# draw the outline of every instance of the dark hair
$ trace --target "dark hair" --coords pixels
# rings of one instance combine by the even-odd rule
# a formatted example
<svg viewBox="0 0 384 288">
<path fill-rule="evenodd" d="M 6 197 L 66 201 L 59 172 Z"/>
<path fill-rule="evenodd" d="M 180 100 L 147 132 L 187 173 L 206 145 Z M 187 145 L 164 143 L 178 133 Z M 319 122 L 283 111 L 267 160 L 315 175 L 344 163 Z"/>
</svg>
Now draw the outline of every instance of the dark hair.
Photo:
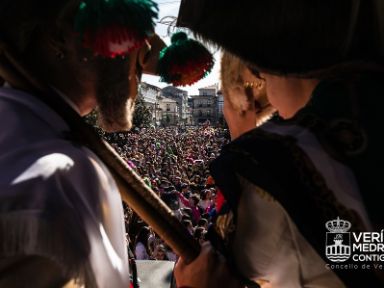
<svg viewBox="0 0 384 288">
<path fill-rule="evenodd" d="M 194 238 L 199 239 L 205 239 L 205 236 L 204 238 L 206 231 L 203 227 L 196 227 L 194 233 Z"/>
<path fill-rule="evenodd" d="M 209 191 L 205 189 L 201 191 L 200 196 L 201 200 L 206 200 L 207 199 L 207 195 Z"/>
<path fill-rule="evenodd" d="M 139 231 L 135 239 L 134 248 L 140 241 L 144 246 L 148 255 L 150 255 L 149 246 L 148 244 L 148 240 L 150 235 L 150 231 L 149 227 L 145 226 L 143 226 Z"/>
<path fill-rule="evenodd" d="M 162 244 L 158 244 L 154 249 L 154 251 L 158 251 L 156 252 L 162 251 L 164 254 L 164 259 L 161 260 L 169 260 L 167 254 L 166 255 L 167 251 L 166 247 Z"/>
<path fill-rule="evenodd" d="M 202 227 L 208 224 L 208 220 L 204 218 L 200 218 L 200 219 L 197 224 L 198 227 Z"/>
<path fill-rule="evenodd" d="M 172 210 L 177 210 L 180 208 L 179 203 L 179 198 L 177 192 L 173 191 L 172 192 L 162 193 L 161 198 L 169 207 Z"/>
<path fill-rule="evenodd" d="M 182 213 L 182 217 L 183 219 L 185 215 L 186 216 L 190 219 L 192 219 L 192 212 L 191 208 L 185 207 L 183 208 L 181 208 Z"/>
<path fill-rule="evenodd" d="M 184 219 L 183 221 L 182 219 L 182 223 L 187 229 L 188 227 L 189 226 L 193 226 L 192 223 L 192 221 L 188 219 Z"/>
<path fill-rule="evenodd" d="M 201 215 L 201 219 L 207 219 L 205 220 L 210 221 L 210 217 L 211 218 L 209 214 L 210 213 L 204 213 Z"/>
<path fill-rule="evenodd" d="M 192 194 L 194 195 L 190 195 L 192 196 L 190 197 L 193 201 L 196 206 L 199 202 L 200 200 L 200 197 L 196 194 Z"/>
<path fill-rule="evenodd" d="M 181 5 L 178 24 L 189 27 L 200 36 L 219 45 L 238 56 L 256 68 L 280 74 L 300 74 L 329 67 L 333 65 L 354 60 L 366 60 L 382 63 L 382 55 L 379 29 L 379 15 L 378 8 L 383 8 L 368 0 L 355 1 L 349 0 L 279 0 L 257 1 L 240 0 L 236 1 L 222 0 L 184 0 Z"/>
</svg>

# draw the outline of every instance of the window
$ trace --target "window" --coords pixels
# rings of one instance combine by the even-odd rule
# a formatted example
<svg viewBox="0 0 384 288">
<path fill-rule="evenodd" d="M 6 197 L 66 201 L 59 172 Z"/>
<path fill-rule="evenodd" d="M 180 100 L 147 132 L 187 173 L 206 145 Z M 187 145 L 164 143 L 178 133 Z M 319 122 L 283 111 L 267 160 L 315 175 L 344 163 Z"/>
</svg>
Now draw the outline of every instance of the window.
<svg viewBox="0 0 384 288">
<path fill-rule="evenodd" d="M 170 111 L 171 110 L 170 105 L 171 104 L 166 104 L 166 111 Z"/>
</svg>

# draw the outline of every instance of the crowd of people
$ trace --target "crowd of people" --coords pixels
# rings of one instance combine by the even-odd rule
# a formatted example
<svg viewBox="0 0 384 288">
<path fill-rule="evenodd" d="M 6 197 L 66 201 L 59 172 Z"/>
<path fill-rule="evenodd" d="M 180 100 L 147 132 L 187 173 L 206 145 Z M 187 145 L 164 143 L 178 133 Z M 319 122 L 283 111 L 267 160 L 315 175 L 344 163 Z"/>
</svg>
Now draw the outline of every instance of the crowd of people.
<svg viewBox="0 0 384 288">
<path fill-rule="evenodd" d="M 383 287 L 384 274 L 375 262 L 355 260 L 356 254 L 364 251 L 351 251 L 338 270 L 328 267 L 341 253 L 324 253 L 324 245 L 372 245 L 367 239 L 354 243 L 348 236 L 353 233 L 370 236 L 383 232 L 384 218 L 381 201 L 381 164 L 384 160 L 380 121 L 381 109 L 378 101 L 384 94 L 384 1 L 289 0 L 244 1 L 182 0 L 176 26 L 190 29 L 197 36 L 239 58 L 222 61 L 221 71 L 227 70 L 229 77 L 221 77 L 229 89 L 223 89 L 224 103 L 223 110 L 232 141 L 219 150 L 228 140 L 226 131 L 209 127 L 144 129 L 121 133 L 103 135 L 127 162 L 170 207 L 194 236 L 203 242 L 210 221 L 214 229 L 209 229 L 209 241 L 204 242 L 196 259 L 181 254 L 174 268 L 176 287 L 206 288 L 275 287 Z M 151 0 L 97 1 L 60 0 L 56 1 L 0 0 L 0 84 L 0 120 L 2 130 L 0 148 L 0 287 L 38 287 L 137 288 L 138 274 L 126 248 L 127 231 L 137 259 L 175 259 L 176 257 L 151 229 L 126 208 L 128 229 L 124 229 L 124 213 L 118 186 L 128 186 L 113 178 L 115 155 L 93 138 L 81 118 L 97 107 L 101 128 L 108 132 L 131 130 L 134 104 L 142 74 L 173 76 L 176 82 L 185 77 L 193 81 L 207 74 L 210 60 L 182 34 L 171 37 L 174 55 L 164 62 L 164 43 L 154 32 L 160 3 Z M 257 128 L 268 105 L 277 116 Z M 160 66 L 168 68 L 164 74 Z"/>
<path fill-rule="evenodd" d="M 217 194 L 212 178 L 209 174 L 209 163 L 218 156 L 222 146 L 229 142 L 228 130 L 220 128 L 214 128 L 206 125 L 193 127 L 137 128 L 129 132 L 111 133 L 100 132 L 103 136 L 127 162 L 162 199 L 175 213 L 179 219 L 199 242 L 203 242 L 205 238 L 205 233 L 215 214 L 216 198 Z M 129 236 L 136 259 L 141 260 L 153 259 L 158 260 L 176 260 L 176 256 L 164 242 L 144 223 L 135 217 L 129 228 Z"/>
</svg>

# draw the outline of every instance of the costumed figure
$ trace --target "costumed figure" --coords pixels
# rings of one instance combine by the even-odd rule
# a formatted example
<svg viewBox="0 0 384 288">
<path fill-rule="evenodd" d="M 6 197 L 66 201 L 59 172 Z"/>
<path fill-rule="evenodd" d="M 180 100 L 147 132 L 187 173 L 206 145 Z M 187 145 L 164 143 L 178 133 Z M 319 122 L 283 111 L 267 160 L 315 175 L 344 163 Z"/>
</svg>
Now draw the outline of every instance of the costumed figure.
<svg viewBox="0 0 384 288">
<path fill-rule="evenodd" d="M 142 73 L 158 74 L 158 61 L 165 44 L 154 33 L 154 26 L 158 11 L 157 4 L 150 0 L 61 0 L 17 1 L 0 0 L 0 77 L 3 84 L 0 90 L 0 121 L 1 125 L 0 150 L 0 287 L 112 287 L 130 287 L 130 278 L 124 220 L 120 191 L 126 171 L 136 185 L 129 195 L 140 189 L 145 191 L 149 190 L 137 175 L 123 165 L 116 155 L 105 148 L 104 144 L 89 127 L 76 130 L 79 122 L 86 126 L 80 118 L 97 107 L 101 127 L 106 131 L 122 131 L 130 128 L 138 84 Z M 212 59 L 203 53 L 206 61 L 188 65 L 195 72 L 192 79 L 184 79 L 178 70 L 175 77 L 181 86 L 193 83 L 208 72 Z M 162 73 L 175 75 L 175 70 L 162 69 Z M 115 164 L 124 169 L 111 169 Z M 95 145 L 87 140 L 96 138 Z M 140 200 L 135 203 L 148 203 L 135 196 Z M 96 147 L 93 152 L 88 147 Z M 114 179 L 119 179 L 119 187 Z"/>
<path fill-rule="evenodd" d="M 384 159 L 379 122 L 380 108 L 375 101 L 384 94 L 383 77 L 383 34 L 381 22 L 384 8 L 380 1 L 237 1 L 186 1 L 182 3 L 179 18 L 179 24 L 190 28 L 201 37 L 217 44 L 240 58 L 256 79 L 249 81 L 240 73 L 232 79 L 222 76 L 224 96 L 230 108 L 225 115 L 234 141 L 224 147 L 221 154 L 211 165 L 211 173 L 225 200 L 220 205 L 219 214 L 210 236 L 215 246 L 224 253 L 242 277 L 264 287 L 383 287 L 382 271 L 358 269 L 329 269 L 326 264 L 332 263 L 326 252 L 326 232 L 342 230 L 347 220 L 355 232 L 381 231 L 384 224 L 384 217 L 377 199 L 380 194 L 380 165 Z M 193 273 L 204 274 L 196 267 L 205 260 L 203 255 L 189 265 L 180 260 L 176 268 L 176 278 L 178 285 L 194 287 L 220 287 L 220 277 L 210 279 L 208 284 L 192 277 Z M 265 81 L 268 102 L 277 112 L 277 116 L 255 129 L 251 129 L 257 118 L 254 114 L 260 110 L 260 105 L 253 102 L 250 82 Z M 224 71 L 239 60 L 222 61 Z M 240 79 L 239 90 L 230 89 Z M 257 285 L 243 281 L 248 287 Z M 353 263 L 351 258 L 343 264 Z M 244 94 L 248 100 L 244 106 Z"/>
</svg>

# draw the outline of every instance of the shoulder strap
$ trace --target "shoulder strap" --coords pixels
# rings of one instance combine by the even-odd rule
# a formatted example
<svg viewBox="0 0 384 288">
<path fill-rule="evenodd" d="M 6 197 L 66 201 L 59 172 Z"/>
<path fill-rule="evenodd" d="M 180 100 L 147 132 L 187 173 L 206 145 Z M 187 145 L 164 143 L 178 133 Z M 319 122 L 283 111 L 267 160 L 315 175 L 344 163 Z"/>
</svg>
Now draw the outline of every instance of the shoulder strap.
<svg viewBox="0 0 384 288">
<path fill-rule="evenodd" d="M 241 187 L 235 179 L 240 175 L 271 194 L 286 210 L 304 237 L 325 261 L 325 223 L 331 219 L 335 219 L 339 216 L 349 220 L 354 223 L 360 223 L 354 212 L 347 209 L 337 201 L 333 194 L 327 187 L 324 180 L 304 152 L 295 144 L 295 140 L 290 137 L 277 135 L 255 130 L 240 141 L 233 142 L 224 149 L 219 159 L 210 167 L 216 183 L 223 193 L 235 214 Z M 333 270 L 348 287 L 380 287 L 377 279 L 371 271 L 363 271 Z"/>
</svg>

